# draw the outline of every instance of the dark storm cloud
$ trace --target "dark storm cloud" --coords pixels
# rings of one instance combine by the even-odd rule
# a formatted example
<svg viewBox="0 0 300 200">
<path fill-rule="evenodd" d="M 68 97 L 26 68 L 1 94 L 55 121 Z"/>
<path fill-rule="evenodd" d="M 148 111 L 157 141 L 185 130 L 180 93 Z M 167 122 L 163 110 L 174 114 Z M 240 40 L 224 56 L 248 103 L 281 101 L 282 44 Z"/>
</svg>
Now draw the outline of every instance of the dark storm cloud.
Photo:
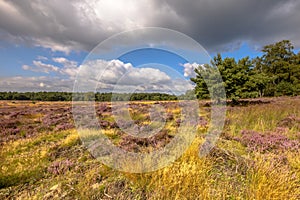
<svg viewBox="0 0 300 200">
<path fill-rule="evenodd" d="M 56 50 L 68 52 L 72 50 L 90 50 L 101 41 L 115 33 L 134 28 L 149 26 L 157 26 L 169 28 L 185 33 L 195 39 L 207 49 L 211 51 L 222 51 L 236 48 L 241 42 L 246 41 L 255 46 L 275 42 L 284 39 L 290 39 L 296 47 L 300 47 L 300 0 L 294 0 L 183 0 L 170 0 L 158 1 L 136 0 L 126 1 L 120 0 L 108 1 L 81 1 L 77 0 L 69 1 L 54 0 L 50 1 L 35 0 L 29 1 L 0 1 L 0 34 L 1 40 L 10 40 L 14 42 L 25 42 L 37 46 L 41 46 Z"/>
<path fill-rule="evenodd" d="M 290 39 L 299 46 L 300 44 L 300 14 L 299 10 L 300 6 L 300 1 L 294 0 L 200 0 L 202 1 L 187 0 L 183 1 L 179 0 L 165 0 L 168 4 L 177 14 L 183 18 L 186 23 L 181 26 L 170 27 L 186 33 L 211 50 L 231 48 L 232 44 L 237 44 L 242 41 L 248 41 L 254 44 L 265 44 L 283 39 Z"/>
<path fill-rule="evenodd" d="M 109 32 L 103 31 L 100 26 L 95 26 L 89 18 L 84 16 L 84 12 L 80 12 L 81 6 L 74 1 L 68 2 L 70 1 L 40 1 L 36 0 L 30 1 L 10 1 L 5 1 L 6 3 L 0 3 L 0 31 L 7 33 L 7 38 L 11 38 L 15 41 L 21 41 L 34 44 L 34 45 L 46 47 L 56 50 L 65 51 L 67 52 L 71 50 L 88 50 L 94 46 L 98 42 L 108 37 Z"/>
</svg>

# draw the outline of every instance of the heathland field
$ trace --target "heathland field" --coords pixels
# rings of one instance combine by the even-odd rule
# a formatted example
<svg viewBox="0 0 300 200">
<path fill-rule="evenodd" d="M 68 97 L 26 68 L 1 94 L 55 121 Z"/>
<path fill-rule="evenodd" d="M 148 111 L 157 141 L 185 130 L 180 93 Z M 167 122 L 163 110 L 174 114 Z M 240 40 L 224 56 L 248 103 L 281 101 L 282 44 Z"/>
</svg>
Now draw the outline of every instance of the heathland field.
<svg viewBox="0 0 300 200">
<path fill-rule="evenodd" d="M 300 199 L 300 97 L 280 97 L 250 100 L 234 106 L 228 105 L 225 126 L 216 145 L 209 154 L 203 157 L 199 157 L 199 147 L 204 142 L 210 123 L 210 105 L 203 101 L 199 101 L 200 109 L 196 138 L 187 151 L 172 164 L 162 169 L 152 172 L 136 174 L 117 171 L 102 164 L 94 158 L 83 145 L 74 125 L 72 111 L 72 104 L 67 102 L 0 101 L 0 199 L 279 199 Z M 99 123 L 112 143 L 126 151 L 147 153 L 163 147 L 172 141 L 181 122 L 180 109 L 175 101 L 163 102 L 152 102 L 131 102 L 129 108 L 131 117 L 137 125 L 149 124 L 150 118 L 148 111 L 152 104 L 159 104 L 165 108 L 165 125 L 157 134 L 146 139 L 136 138 L 125 133 L 120 129 L 112 114 L 111 103 L 96 103 L 95 109 Z"/>
</svg>

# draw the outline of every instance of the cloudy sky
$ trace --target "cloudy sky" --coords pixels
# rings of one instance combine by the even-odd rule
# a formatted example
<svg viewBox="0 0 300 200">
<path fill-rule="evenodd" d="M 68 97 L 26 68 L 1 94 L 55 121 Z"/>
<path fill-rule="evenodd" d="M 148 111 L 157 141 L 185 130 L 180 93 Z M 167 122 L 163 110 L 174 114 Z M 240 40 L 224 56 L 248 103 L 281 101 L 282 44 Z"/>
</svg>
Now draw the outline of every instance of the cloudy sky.
<svg viewBox="0 0 300 200">
<path fill-rule="evenodd" d="M 185 60 L 178 56 L 161 51 L 146 50 L 133 53 L 111 59 L 99 58 L 84 63 L 85 58 L 97 45 L 113 35 L 126 31 L 148 27 L 160 27 L 178 31 L 192 38 L 204 47 L 211 57 L 219 52 L 226 56 L 240 58 L 247 55 L 254 57 L 260 54 L 259 50 L 264 45 L 287 39 L 291 40 L 298 51 L 300 47 L 300 0 L 294 0 L 138 0 L 67 0 L 32 0 L 28 1 L 14 0 L 0 0 L 0 91 L 72 91 L 77 72 L 93 71 L 97 67 L 105 66 L 107 71 L 102 72 L 101 80 L 96 80 L 98 88 L 109 91 L 117 82 L 129 88 L 134 88 L 139 90 L 160 91 L 174 90 L 192 87 L 177 75 L 174 70 L 186 78 L 193 75 L 193 69 L 198 63 Z M 145 65 L 151 56 L 157 57 L 156 62 L 174 69 L 170 74 L 168 68 L 157 65 Z M 127 47 L 134 45 L 128 41 Z"/>
</svg>

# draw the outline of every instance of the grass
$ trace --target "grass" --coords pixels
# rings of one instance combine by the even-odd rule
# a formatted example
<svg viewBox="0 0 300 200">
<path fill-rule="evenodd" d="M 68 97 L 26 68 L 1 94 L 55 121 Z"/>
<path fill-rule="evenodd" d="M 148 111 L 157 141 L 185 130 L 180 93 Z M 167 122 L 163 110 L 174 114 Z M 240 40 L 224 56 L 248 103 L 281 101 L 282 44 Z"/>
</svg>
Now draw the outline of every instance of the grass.
<svg viewBox="0 0 300 200">
<path fill-rule="evenodd" d="M 1 162 L 0 185 L 1 188 L 6 187 L 13 186 L 17 184 L 28 183 L 33 182 L 44 177 L 44 168 L 49 164 L 49 160 L 47 156 L 49 149 L 63 138 L 67 133 L 60 133 L 53 135 L 44 135 L 40 137 L 32 139 L 27 139 L 10 142 L 2 147 L 0 154 Z"/>
<path fill-rule="evenodd" d="M 285 118 L 289 116 L 300 116 L 300 112 L 299 108 L 300 106 L 300 102 L 299 98 L 278 98 L 278 100 L 274 99 L 271 99 L 272 103 L 268 104 L 260 105 L 254 105 L 246 107 L 235 107 L 228 110 L 227 119 L 229 123 L 229 126 L 227 126 L 227 130 L 230 134 L 234 135 L 238 135 L 242 130 L 252 130 L 262 132 L 271 131 L 275 130 L 279 122 Z M 290 133 L 295 133 L 300 131 L 295 127 L 291 127 L 289 130 Z"/>
<path fill-rule="evenodd" d="M 153 172 L 137 174 L 120 172 L 99 163 L 82 145 L 80 138 L 75 130 L 52 132 L 42 132 L 30 138 L 21 138 L 4 143 L 0 148 L 0 199 L 148 199 L 152 200 L 159 199 L 282 199 L 300 199 L 300 150 L 272 151 L 263 152 L 251 151 L 237 139 L 241 137 L 241 131 L 246 130 L 256 131 L 263 135 L 272 132 L 284 135 L 299 142 L 300 137 L 296 136 L 300 131 L 297 123 L 292 123 L 284 127 L 281 122 L 289 116 L 295 116 L 300 118 L 300 103 L 299 98 L 281 98 L 272 100 L 271 104 L 257 105 L 252 105 L 245 107 L 233 107 L 228 109 L 226 126 L 223 133 L 216 146 L 206 157 L 198 157 L 199 147 L 204 141 L 206 127 L 199 127 L 196 138 L 186 152 L 172 164 L 162 169 Z M 122 140 L 117 129 L 104 129 L 105 134 L 116 144 Z M 171 135 L 175 130 L 176 123 L 168 122 L 165 127 Z M 84 137 L 91 139 L 99 137 L 92 132 L 87 132 Z M 200 115 L 209 116 L 208 110 L 202 109 Z M 278 131 L 278 126 L 279 126 L 286 131 Z M 179 113 L 177 109 L 173 113 Z M 142 115 L 136 118 L 141 119 Z"/>
<path fill-rule="evenodd" d="M 292 170 L 289 170 L 287 166 L 283 166 L 278 163 L 274 163 L 274 161 L 267 158 L 263 158 L 259 155 L 255 160 L 256 166 L 248 172 L 247 177 L 247 185 L 248 187 L 246 191 L 247 197 L 254 199 L 262 199 L 263 196 L 266 199 L 299 199 L 300 195 L 299 184 L 299 177 L 295 176 Z"/>
</svg>

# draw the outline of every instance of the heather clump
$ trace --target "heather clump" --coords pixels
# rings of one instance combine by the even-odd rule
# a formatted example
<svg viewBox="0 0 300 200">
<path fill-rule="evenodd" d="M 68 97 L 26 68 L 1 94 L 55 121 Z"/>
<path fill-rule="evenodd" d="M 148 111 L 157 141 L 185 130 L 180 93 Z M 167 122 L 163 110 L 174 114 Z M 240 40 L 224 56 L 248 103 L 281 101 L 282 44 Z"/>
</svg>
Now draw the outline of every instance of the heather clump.
<svg viewBox="0 0 300 200">
<path fill-rule="evenodd" d="M 239 138 L 235 139 L 240 142 L 247 147 L 249 151 L 257 151 L 262 153 L 269 152 L 281 152 L 289 150 L 294 151 L 299 150 L 300 148 L 300 142 L 297 140 L 293 140 L 284 135 L 280 132 L 274 132 L 262 133 L 255 131 L 248 130 L 244 130 L 240 133 L 243 135 Z"/>
</svg>

